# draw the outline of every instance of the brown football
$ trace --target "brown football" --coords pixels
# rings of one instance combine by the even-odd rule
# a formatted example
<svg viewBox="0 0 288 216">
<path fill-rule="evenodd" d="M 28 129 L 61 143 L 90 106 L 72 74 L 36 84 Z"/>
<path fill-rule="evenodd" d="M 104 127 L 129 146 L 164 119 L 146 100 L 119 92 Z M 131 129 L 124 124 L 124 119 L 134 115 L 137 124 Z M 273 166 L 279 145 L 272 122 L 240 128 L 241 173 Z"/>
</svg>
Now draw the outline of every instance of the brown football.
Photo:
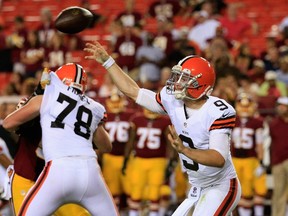
<svg viewBox="0 0 288 216">
<path fill-rule="evenodd" d="M 61 32 L 69 34 L 75 34 L 80 32 L 84 30 L 90 23 L 93 19 L 93 14 L 88 10 L 84 8 L 76 6 L 72 6 L 62 10 L 58 15 L 55 20 L 55 28 Z"/>
</svg>

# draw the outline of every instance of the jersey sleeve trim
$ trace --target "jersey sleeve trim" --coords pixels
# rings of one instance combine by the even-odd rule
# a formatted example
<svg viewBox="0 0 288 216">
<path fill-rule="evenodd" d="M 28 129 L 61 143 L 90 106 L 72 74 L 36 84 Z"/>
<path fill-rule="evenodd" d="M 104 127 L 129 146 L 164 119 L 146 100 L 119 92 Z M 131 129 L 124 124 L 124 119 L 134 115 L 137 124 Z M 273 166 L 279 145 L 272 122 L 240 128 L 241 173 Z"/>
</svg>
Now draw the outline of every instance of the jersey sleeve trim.
<svg viewBox="0 0 288 216">
<path fill-rule="evenodd" d="M 156 95 L 156 99 L 157 103 L 161 106 L 163 110 L 167 113 L 167 112 L 164 107 L 162 103 L 161 98 L 160 92 L 159 91 Z"/>
<path fill-rule="evenodd" d="M 211 126 L 209 130 L 210 131 L 216 129 L 230 128 L 231 130 L 234 126 L 235 127 L 236 116 L 234 115 L 232 116 L 231 116 L 223 118 L 216 119 L 214 122 Z"/>
</svg>

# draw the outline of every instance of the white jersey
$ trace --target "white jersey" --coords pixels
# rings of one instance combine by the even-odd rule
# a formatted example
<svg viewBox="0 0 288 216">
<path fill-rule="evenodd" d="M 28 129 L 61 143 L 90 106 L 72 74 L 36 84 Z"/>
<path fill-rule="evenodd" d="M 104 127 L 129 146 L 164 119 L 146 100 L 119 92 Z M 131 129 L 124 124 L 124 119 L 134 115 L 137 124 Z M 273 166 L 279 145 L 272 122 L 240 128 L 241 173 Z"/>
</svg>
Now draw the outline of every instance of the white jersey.
<svg viewBox="0 0 288 216">
<path fill-rule="evenodd" d="M 160 97 L 158 97 L 158 101 L 169 116 L 173 125 L 174 125 L 178 134 L 185 146 L 192 148 L 206 150 L 204 149 L 209 149 L 209 138 L 210 131 L 215 130 L 220 133 L 229 133 L 229 137 L 231 134 L 231 129 L 235 123 L 235 109 L 225 101 L 219 98 L 211 96 L 209 98 L 206 102 L 199 110 L 195 110 L 192 116 L 188 117 L 187 109 L 182 101 L 175 99 L 175 96 L 166 94 L 166 88 L 164 87 L 160 93 Z M 212 184 L 217 184 L 236 177 L 236 173 L 232 162 L 231 155 L 230 153 L 226 160 L 224 167 L 220 168 L 202 165 L 195 162 L 187 157 L 183 154 L 179 154 L 182 167 L 187 173 L 189 178 L 189 181 L 193 186 L 206 187 Z"/>
<path fill-rule="evenodd" d="M 46 162 L 59 158 L 73 156 L 91 156 L 96 157 L 96 154 L 92 147 L 93 134 L 101 121 L 102 121 L 105 115 L 105 107 L 86 96 L 76 94 L 74 89 L 62 83 L 54 72 L 51 72 L 51 84 L 46 86 L 42 102 L 40 111 L 42 131 L 43 132 L 42 137 L 43 152 Z"/>
</svg>

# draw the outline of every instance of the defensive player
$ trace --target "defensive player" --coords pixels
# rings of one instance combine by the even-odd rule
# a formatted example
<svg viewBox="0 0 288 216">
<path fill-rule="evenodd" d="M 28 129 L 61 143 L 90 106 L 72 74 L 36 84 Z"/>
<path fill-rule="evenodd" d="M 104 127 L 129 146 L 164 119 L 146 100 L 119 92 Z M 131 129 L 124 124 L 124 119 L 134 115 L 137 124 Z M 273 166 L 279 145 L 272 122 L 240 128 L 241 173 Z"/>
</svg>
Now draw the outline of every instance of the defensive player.
<svg viewBox="0 0 288 216">
<path fill-rule="evenodd" d="M 51 215 L 59 207 L 67 203 L 75 203 L 79 204 L 85 208 L 93 215 L 105 214 L 107 216 L 113 216 L 118 215 L 117 211 L 110 193 L 107 189 L 101 173 L 100 167 L 97 163 L 97 157 L 92 145 L 92 141 L 95 143 L 100 151 L 105 152 L 111 151 L 112 146 L 108 134 L 103 126 L 103 122 L 106 116 L 105 108 L 85 95 L 86 81 L 87 76 L 81 65 L 70 63 L 61 67 L 54 72 L 50 72 L 51 82 L 45 89 L 44 95 L 38 95 L 30 99 L 28 103 L 5 118 L 3 122 L 3 127 L 8 130 L 12 131 L 24 123 L 31 120 L 40 115 L 40 121 L 42 129 L 42 139 L 43 153 L 46 165 L 35 183 L 26 196 L 19 212 L 20 216 L 45 215 Z"/>
<path fill-rule="evenodd" d="M 120 205 L 121 200 L 125 201 L 125 196 L 127 196 L 129 192 L 129 180 L 127 176 L 123 176 L 121 172 L 124 161 L 124 152 L 125 146 L 128 141 L 129 137 L 129 130 L 130 128 L 129 119 L 134 112 L 130 109 L 127 109 L 127 101 L 124 95 L 120 95 L 114 91 L 110 97 L 106 98 L 105 103 L 107 111 L 107 120 L 105 124 L 105 128 L 108 132 L 112 143 L 112 151 L 108 153 L 103 154 L 102 159 L 102 167 L 103 175 L 108 187 L 112 193 L 115 203 L 119 209 L 127 205 Z"/>
<path fill-rule="evenodd" d="M 88 53 L 85 58 L 95 60 L 106 68 L 116 86 L 126 95 L 141 105 L 152 111 L 169 115 L 173 126 L 169 126 L 170 132 L 168 136 L 172 145 L 178 153 L 183 167 L 186 171 L 190 182 L 192 186 L 188 196 L 173 214 L 173 216 L 185 216 L 193 206 L 194 208 L 193 215 L 230 215 L 239 202 L 241 194 L 241 187 L 234 167 L 232 161 L 230 150 L 230 141 L 231 131 L 235 124 L 235 111 L 233 107 L 224 100 L 216 97 L 210 96 L 216 79 L 214 70 L 210 63 L 203 58 L 196 56 L 188 56 L 181 60 L 177 65 L 172 68 L 171 75 L 164 88 L 157 94 L 147 89 L 141 89 L 115 62 L 113 58 L 109 56 L 105 49 L 97 41 L 93 43 L 87 43 L 84 50 Z"/>
<path fill-rule="evenodd" d="M 236 100 L 235 107 L 237 112 L 236 125 L 232 132 L 232 143 L 231 147 L 232 155 L 232 159 L 238 176 L 242 187 L 242 196 L 238 206 L 238 212 L 240 216 L 251 216 L 254 205 L 254 215 L 260 216 L 264 216 L 264 202 L 267 191 L 266 184 L 266 178 L 265 169 L 262 163 L 263 157 L 263 137 L 264 123 L 262 118 L 256 116 L 257 105 L 253 98 L 245 93 L 241 93 Z"/>
<path fill-rule="evenodd" d="M 142 201 L 149 201 L 149 216 L 154 216 L 158 215 L 160 199 L 160 187 L 164 184 L 165 170 L 167 162 L 167 142 L 168 126 L 171 122 L 167 116 L 162 116 L 145 109 L 141 112 L 136 113 L 130 118 L 131 130 L 130 137 L 126 147 L 125 155 L 126 161 L 130 155 L 130 151 L 134 150 L 134 156 L 130 172 L 130 180 L 131 186 L 129 208 L 130 206 L 129 216 L 136 216 L 140 214 L 141 206 Z"/>
</svg>

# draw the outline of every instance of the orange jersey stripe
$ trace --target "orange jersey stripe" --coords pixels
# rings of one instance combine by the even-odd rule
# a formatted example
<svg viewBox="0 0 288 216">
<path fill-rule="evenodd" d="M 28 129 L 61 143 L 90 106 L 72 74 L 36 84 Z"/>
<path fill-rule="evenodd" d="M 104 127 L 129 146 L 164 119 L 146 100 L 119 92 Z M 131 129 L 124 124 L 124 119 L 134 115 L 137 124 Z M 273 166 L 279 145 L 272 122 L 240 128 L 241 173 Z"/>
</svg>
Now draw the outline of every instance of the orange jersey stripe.
<svg viewBox="0 0 288 216">
<path fill-rule="evenodd" d="M 235 199 L 237 194 L 238 186 L 236 178 L 230 180 L 230 186 L 229 191 L 225 198 L 218 209 L 214 215 L 215 216 L 221 216 L 226 215 L 228 211 L 233 203 Z"/>
<path fill-rule="evenodd" d="M 160 93 L 159 91 L 156 95 L 156 100 L 158 103 L 166 113 L 167 113 L 162 103 Z"/>
<path fill-rule="evenodd" d="M 38 181 L 37 182 L 33 187 L 33 189 L 28 195 L 25 199 L 19 212 L 19 216 L 23 216 L 25 215 L 28 208 L 30 204 L 33 200 L 37 193 L 38 192 L 45 181 L 49 173 L 50 167 L 51 169 L 52 161 L 49 161 L 45 167 L 43 172 L 40 176 Z"/>
<path fill-rule="evenodd" d="M 210 127 L 209 131 L 214 129 L 229 128 L 233 128 L 235 126 L 236 118 L 235 116 L 231 116 L 227 118 L 221 118 L 214 121 L 214 122 Z"/>
<path fill-rule="evenodd" d="M 236 120 L 235 116 L 234 118 L 223 119 L 219 119 L 215 120 L 213 124 L 223 124 L 228 122 L 235 121 Z"/>
<path fill-rule="evenodd" d="M 235 123 L 232 123 L 228 124 L 223 125 L 225 124 L 222 125 L 216 126 L 211 126 L 209 130 L 210 131 L 216 129 L 230 128 L 234 128 L 235 127 Z"/>
</svg>

